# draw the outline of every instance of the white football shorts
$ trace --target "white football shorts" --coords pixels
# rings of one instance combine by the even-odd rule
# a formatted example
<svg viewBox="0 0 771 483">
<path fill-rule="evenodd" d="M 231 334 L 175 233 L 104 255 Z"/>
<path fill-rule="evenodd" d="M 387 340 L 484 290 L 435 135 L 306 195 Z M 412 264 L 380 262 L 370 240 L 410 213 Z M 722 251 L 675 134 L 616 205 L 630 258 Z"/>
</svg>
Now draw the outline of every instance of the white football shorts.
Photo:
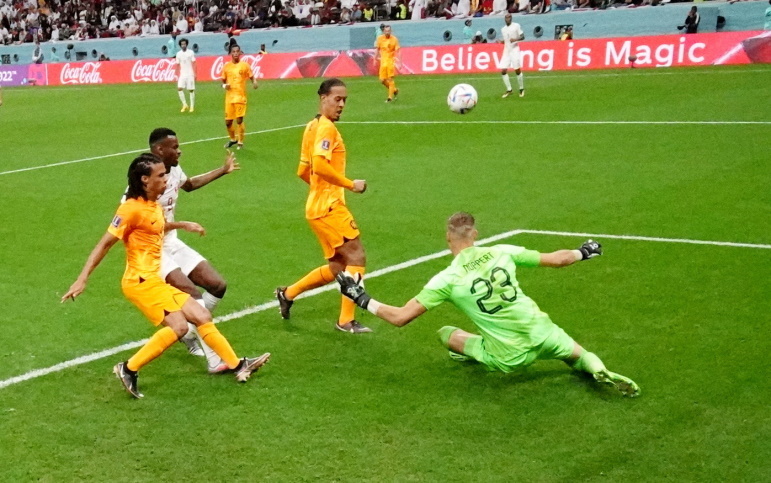
<svg viewBox="0 0 771 483">
<path fill-rule="evenodd" d="M 161 277 L 165 280 L 169 273 L 179 268 L 184 275 L 188 276 L 193 269 L 206 259 L 196 251 L 188 246 L 178 238 L 172 237 L 164 239 L 161 263 Z"/>
<path fill-rule="evenodd" d="M 519 46 L 511 49 L 508 53 L 504 51 L 499 65 L 499 69 L 521 69 L 521 56 Z"/>
<path fill-rule="evenodd" d="M 178 86 L 177 84 L 178 89 L 195 90 L 195 79 L 191 76 L 180 76 L 178 80 Z"/>
</svg>

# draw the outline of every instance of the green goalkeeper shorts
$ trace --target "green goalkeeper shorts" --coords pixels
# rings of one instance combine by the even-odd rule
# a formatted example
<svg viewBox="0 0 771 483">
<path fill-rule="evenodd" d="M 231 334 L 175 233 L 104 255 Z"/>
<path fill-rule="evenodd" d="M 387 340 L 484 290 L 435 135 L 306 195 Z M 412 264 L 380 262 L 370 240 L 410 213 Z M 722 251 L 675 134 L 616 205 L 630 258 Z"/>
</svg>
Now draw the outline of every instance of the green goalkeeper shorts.
<svg viewBox="0 0 771 483">
<path fill-rule="evenodd" d="M 508 373 L 529 366 L 539 359 L 545 360 L 552 359 L 564 360 L 572 354 L 575 342 L 560 326 L 554 325 L 551 334 L 539 345 L 528 351 L 503 358 L 489 353 L 485 348 L 485 342 L 483 336 L 475 335 L 467 339 L 464 348 L 464 354 L 469 356 L 481 363 L 490 371 L 500 371 Z"/>
</svg>

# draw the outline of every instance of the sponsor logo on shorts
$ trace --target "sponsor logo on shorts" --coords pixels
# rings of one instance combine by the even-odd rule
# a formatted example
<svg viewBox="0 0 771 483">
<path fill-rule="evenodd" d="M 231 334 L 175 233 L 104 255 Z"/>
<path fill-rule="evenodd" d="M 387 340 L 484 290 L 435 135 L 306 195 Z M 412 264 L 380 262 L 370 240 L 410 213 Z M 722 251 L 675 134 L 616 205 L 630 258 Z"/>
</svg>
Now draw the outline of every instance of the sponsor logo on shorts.
<svg viewBox="0 0 771 483">
<path fill-rule="evenodd" d="M 121 224 L 122 220 L 122 219 L 120 216 L 116 215 L 113 219 L 110 225 L 116 228 Z"/>
<path fill-rule="evenodd" d="M 351 220 L 350 223 L 351 228 L 355 230 L 358 230 L 358 226 L 355 220 Z"/>
<path fill-rule="evenodd" d="M 325 138 L 322 142 L 321 146 L 322 150 L 329 150 L 330 146 L 330 141 L 326 139 Z"/>
</svg>

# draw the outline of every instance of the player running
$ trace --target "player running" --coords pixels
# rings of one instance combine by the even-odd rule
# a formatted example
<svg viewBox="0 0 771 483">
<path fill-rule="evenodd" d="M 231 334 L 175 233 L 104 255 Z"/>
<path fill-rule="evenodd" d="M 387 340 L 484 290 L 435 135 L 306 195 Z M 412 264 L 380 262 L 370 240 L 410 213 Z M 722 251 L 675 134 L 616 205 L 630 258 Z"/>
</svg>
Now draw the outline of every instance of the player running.
<svg viewBox="0 0 771 483">
<path fill-rule="evenodd" d="M 398 327 L 404 326 L 427 311 L 449 300 L 471 319 L 482 335 L 472 334 L 452 326 L 442 327 L 438 332 L 442 344 L 449 349 L 451 357 L 456 360 L 476 360 L 490 370 L 509 372 L 529 365 L 539 359 L 559 359 L 576 369 L 589 373 L 599 382 L 612 385 L 624 395 L 634 397 L 640 394 L 639 387 L 630 379 L 607 370 L 601 360 L 594 354 L 585 350 L 552 321 L 533 301 L 523 293 L 516 278 L 517 266 L 535 267 L 540 266 L 560 268 L 601 255 L 602 251 L 599 243 L 589 240 L 576 250 L 561 250 L 550 253 L 542 253 L 511 245 L 500 245 L 489 247 L 473 246 L 478 234 L 473 216 L 460 211 L 448 219 L 447 238 L 450 250 L 455 257 L 450 266 L 432 278 L 418 295 L 401 308 L 380 303 L 369 296 L 356 277 L 341 271 L 337 277 L 342 293 L 375 315 Z"/>
<path fill-rule="evenodd" d="M 161 258 L 164 232 L 178 228 L 197 233 L 203 233 L 203 228 L 195 222 L 166 222 L 158 199 L 166 189 L 166 167 L 156 155 L 145 153 L 134 159 L 129 167 L 127 201 L 121 204 L 107 231 L 90 254 L 79 276 L 61 300 L 74 299 L 85 290 L 88 278 L 113 246 L 121 239 L 125 243 L 127 262 L 121 285 L 124 294 L 155 326 L 163 325 L 139 351 L 126 361 L 116 364 L 113 371 L 134 398 L 144 397 L 137 388 L 137 372 L 160 355 L 188 332 L 188 321 L 197 326 L 200 337 L 233 369 L 237 381 L 246 382 L 252 374 L 268 361 L 270 352 L 255 358 L 239 359 L 228 342 L 215 326 L 208 310 L 194 301 L 191 296 L 164 282 L 160 275 Z"/>
<path fill-rule="evenodd" d="M 226 91 L 225 98 L 225 122 L 230 140 L 224 147 L 230 148 L 236 145 L 239 150 L 243 148 L 245 133 L 244 117 L 246 113 L 247 102 L 246 89 L 246 81 L 251 79 L 254 90 L 258 88 L 257 79 L 249 64 L 240 61 L 242 53 L 240 47 L 236 44 L 231 44 L 229 51 L 232 59 L 223 66 L 221 78 L 223 87 Z"/>
<path fill-rule="evenodd" d="M 181 39 L 179 43 L 181 50 L 175 54 L 175 68 L 178 79 L 177 87 L 182 106 L 181 112 L 194 112 L 195 99 L 196 61 L 194 52 L 188 49 L 188 39 Z M 185 88 L 189 93 L 190 100 L 189 107 L 185 97 L 184 92 Z"/>
<path fill-rule="evenodd" d="M 398 95 L 399 91 L 395 83 L 394 78 L 396 74 L 396 65 L 400 48 L 398 40 L 391 32 L 391 26 L 386 25 L 383 29 L 383 34 L 377 37 L 375 46 L 377 51 L 376 58 L 380 61 L 379 78 L 381 82 L 388 90 L 388 96 L 385 102 L 392 102 Z"/>
<path fill-rule="evenodd" d="M 506 14 L 504 18 L 505 20 L 505 26 L 501 30 L 504 46 L 499 67 L 502 69 L 502 78 L 507 91 L 502 96 L 502 98 L 508 97 L 512 92 L 512 88 L 508 72 L 509 68 L 514 69 L 517 75 L 517 79 L 519 90 L 519 97 L 524 97 L 525 93 L 523 76 L 521 70 L 521 56 L 519 46 L 519 42 L 525 38 L 523 31 L 518 23 L 512 23 L 512 14 Z"/>
<path fill-rule="evenodd" d="M 366 257 L 357 224 L 345 204 L 344 190 L 347 189 L 355 193 L 363 193 L 367 187 L 366 181 L 361 179 L 351 180 L 345 177 L 346 159 L 346 149 L 341 136 L 334 123 L 339 120 L 347 99 L 347 90 L 343 81 L 335 78 L 323 81 L 318 91 L 320 98 L 320 114 L 308 123 L 303 136 L 298 176 L 309 184 L 309 194 L 306 204 L 306 217 L 312 229 L 318 238 L 328 263 L 315 269 L 291 286 L 277 288 L 275 293 L 280 305 L 281 318 L 289 319 L 293 300 L 302 293 L 333 281 L 336 274 L 344 269 L 363 278 L 365 271 Z M 364 333 L 372 331 L 355 320 L 355 304 L 343 296 L 340 315 L 335 327 L 339 330 L 350 333 Z"/>
<path fill-rule="evenodd" d="M 224 296 L 227 288 L 227 283 L 205 258 L 178 238 L 176 230 L 168 230 L 164 236 L 161 269 L 161 278 L 174 287 L 189 294 L 200 304 L 212 313 Z M 203 187 L 215 180 L 240 168 L 233 154 L 229 153 L 221 167 L 189 179 L 179 165 L 179 158 L 182 154 L 179 148 L 179 141 L 175 132 L 167 128 L 157 128 L 149 135 L 149 145 L 151 152 L 160 158 L 167 170 L 167 183 L 165 191 L 158 199 L 167 223 L 174 222 L 177 201 L 180 189 L 188 193 Z M 204 343 L 193 324 L 189 324 L 189 332 L 179 340 L 184 343 L 191 354 L 206 357 L 209 373 L 217 373 L 225 371 L 229 368 L 210 347 Z M 203 295 L 196 287 L 204 288 Z"/>
</svg>

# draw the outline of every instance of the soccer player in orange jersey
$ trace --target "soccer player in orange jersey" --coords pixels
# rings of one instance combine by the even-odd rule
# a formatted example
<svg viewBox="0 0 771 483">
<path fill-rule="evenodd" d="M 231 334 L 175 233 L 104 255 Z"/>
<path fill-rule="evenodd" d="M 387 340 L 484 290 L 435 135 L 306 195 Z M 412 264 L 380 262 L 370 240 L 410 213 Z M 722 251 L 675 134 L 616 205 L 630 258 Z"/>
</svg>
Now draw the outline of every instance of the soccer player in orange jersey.
<svg viewBox="0 0 771 483">
<path fill-rule="evenodd" d="M 226 92 L 225 97 L 225 122 L 230 139 L 225 147 L 230 148 L 236 145 L 239 150 L 243 147 L 245 132 L 244 117 L 246 113 L 247 100 L 246 91 L 246 81 L 251 79 L 254 90 L 258 88 L 257 79 L 249 64 L 240 61 L 242 54 L 241 49 L 236 43 L 230 46 L 231 62 L 227 62 L 223 67 L 221 79 L 223 88 Z"/>
<path fill-rule="evenodd" d="M 90 254 L 81 273 L 61 300 L 74 299 L 85 290 L 88 278 L 109 251 L 119 240 L 123 240 L 126 250 L 127 262 L 121 285 L 124 294 L 155 326 L 163 325 L 139 351 L 126 361 L 115 365 L 114 372 L 130 394 L 136 398 L 144 397 L 137 388 L 137 371 L 160 355 L 188 332 L 188 321 L 195 325 L 201 338 L 210 346 L 235 373 L 237 381 L 244 382 L 270 358 L 270 352 L 255 358 L 238 358 L 229 343 L 213 324 L 210 312 L 187 294 L 166 283 L 160 276 L 160 265 L 164 233 L 169 230 L 180 229 L 203 234 L 204 230 L 199 224 L 190 222 L 165 222 L 161 207 L 156 201 L 166 188 L 166 168 L 161 159 L 147 152 L 133 160 L 128 171 L 128 188 L 125 202 L 121 204 L 107 231 Z"/>
<path fill-rule="evenodd" d="M 383 29 L 383 34 L 378 37 L 376 41 L 376 50 L 377 48 L 376 58 L 380 60 L 379 78 L 381 82 L 388 90 L 388 96 L 385 102 L 390 102 L 398 96 L 399 91 L 395 83 L 394 79 L 396 72 L 396 65 L 399 60 L 398 56 L 400 47 L 398 40 L 391 32 L 391 27 L 387 25 Z"/>
<path fill-rule="evenodd" d="M 346 149 L 341 136 L 334 123 L 339 120 L 348 96 L 345 84 L 341 80 L 333 78 L 323 81 L 318 91 L 320 98 L 320 114 L 307 124 L 303 137 L 298 176 L 309 184 L 309 194 L 306 204 L 306 218 L 319 240 L 328 263 L 315 269 L 291 286 L 277 288 L 275 293 L 280 305 L 280 313 L 283 319 L 289 319 L 291 307 L 295 298 L 303 292 L 326 284 L 334 280 L 337 273 L 344 270 L 364 275 L 366 258 L 357 224 L 346 206 L 344 193 L 346 189 L 356 193 L 363 193 L 367 187 L 366 181 L 360 179 L 352 180 L 345 177 L 346 159 Z M 355 320 L 355 304 L 343 296 L 341 310 L 336 326 L 338 330 L 350 333 L 364 333 L 372 331 Z"/>
</svg>

